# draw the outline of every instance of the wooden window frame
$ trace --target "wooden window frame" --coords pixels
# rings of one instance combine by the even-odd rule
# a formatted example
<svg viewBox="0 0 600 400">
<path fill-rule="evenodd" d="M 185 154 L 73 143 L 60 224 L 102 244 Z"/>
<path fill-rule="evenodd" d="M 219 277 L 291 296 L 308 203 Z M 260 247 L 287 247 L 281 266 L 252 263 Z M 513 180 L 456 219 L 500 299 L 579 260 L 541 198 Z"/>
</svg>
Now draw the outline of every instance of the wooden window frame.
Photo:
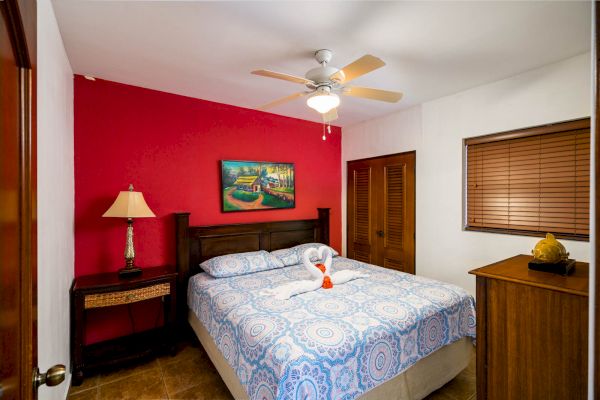
<svg viewBox="0 0 600 400">
<path fill-rule="evenodd" d="M 463 231 L 483 232 L 538 237 L 544 237 L 546 232 L 505 228 L 479 227 L 469 226 L 468 219 L 468 166 L 467 151 L 469 145 L 481 144 L 548 134 L 585 129 L 590 130 L 591 126 L 589 117 L 526 128 L 525 128 L 463 139 Z M 553 233 L 558 238 L 579 241 L 590 241 L 589 234 Z M 590 187 L 591 185 L 591 170 L 590 172 Z M 590 212 L 592 203 L 590 198 Z"/>
</svg>

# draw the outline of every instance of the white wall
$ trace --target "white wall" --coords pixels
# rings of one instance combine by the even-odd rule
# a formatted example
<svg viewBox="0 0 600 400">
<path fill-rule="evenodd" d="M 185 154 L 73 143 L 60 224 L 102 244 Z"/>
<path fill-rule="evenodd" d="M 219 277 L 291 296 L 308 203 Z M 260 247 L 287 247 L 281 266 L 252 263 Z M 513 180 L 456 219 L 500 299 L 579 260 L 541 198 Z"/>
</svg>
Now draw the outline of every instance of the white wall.
<svg viewBox="0 0 600 400">
<path fill-rule="evenodd" d="M 475 293 L 475 280 L 467 271 L 516 254 L 527 254 L 540 238 L 466 231 L 462 229 L 462 176 L 463 170 L 462 139 L 469 137 L 589 116 L 591 108 L 590 97 L 591 83 L 590 52 L 506 79 L 428 102 L 418 107 L 343 129 L 342 140 L 342 159 L 345 185 L 346 161 L 350 160 L 406 151 L 416 150 L 416 273 L 457 284 Z M 588 242 L 562 241 L 573 257 L 584 262 L 590 260 L 590 247 Z M 343 212 L 343 241 L 345 245 L 346 207 L 346 192 L 342 194 Z"/>
<path fill-rule="evenodd" d="M 69 368 L 70 362 L 69 337 L 69 289 L 74 275 L 74 160 L 73 123 L 73 73 L 66 54 L 50 0 L 37 0 L 38 23 L 37 96 L 38 168 L 37 172 L 38 188 L 38 365 L 42 371 L 57 363 L 62 363 Z M 65 382 L 53 389 L 43 385 L 39 391 L 39 399 L 65 399 L 69 387 L 70 371 Z"/>
<path fill-rule="evenodd" d="M 391 154 L 414 150 L 420 147 L 422 141 L 421 112 L 421 107 L 417 106 L 384 117 L 360 123 L 342 130 L 342 253 L 346 255 L 347 209 L 347 168 L 346 163 L 347 161 L 387 154 Z"/>
</svg>

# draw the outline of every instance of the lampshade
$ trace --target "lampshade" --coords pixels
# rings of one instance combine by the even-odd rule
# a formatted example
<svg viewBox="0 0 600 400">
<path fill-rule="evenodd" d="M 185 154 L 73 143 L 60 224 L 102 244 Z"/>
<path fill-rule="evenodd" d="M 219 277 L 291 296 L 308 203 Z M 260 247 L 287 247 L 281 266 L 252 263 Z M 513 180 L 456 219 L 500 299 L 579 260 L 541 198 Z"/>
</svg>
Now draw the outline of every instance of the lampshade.
<svg viewBox="0 0 600 400">
<path fill-rule="evenodd" d="M 103 217 L 139 218 L 150 217 L 155 217 L 155 214 L 151 211 L 146 202 L 142 193 L 133 191 L 133 186 L 130 185 L 130 191 L 121 191 L 112 205 L 103 215 Z"/>
<path fill-rule="evenodd" d="M 312 96 L 307 99 L 307 105 L 322 114 L 326 113 L 340 105 L 340 101 L 339 96 L 333 93 L 325 92 L 317 92 Z"/>
</svg>

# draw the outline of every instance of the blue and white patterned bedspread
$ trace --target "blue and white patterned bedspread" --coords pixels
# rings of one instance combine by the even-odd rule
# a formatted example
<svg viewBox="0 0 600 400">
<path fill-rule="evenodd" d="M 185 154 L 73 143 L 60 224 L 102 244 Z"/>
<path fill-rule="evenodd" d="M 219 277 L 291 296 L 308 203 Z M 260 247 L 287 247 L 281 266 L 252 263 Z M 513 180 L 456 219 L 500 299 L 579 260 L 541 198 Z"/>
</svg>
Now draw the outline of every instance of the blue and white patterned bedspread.
<svg viewBox="0 0 600 400">
<path fill-rule="evenodd" d="M 307 271 L 300 265 L 228 278 L 213 278 L 202 272 L 189 280 L 188 304 L 206 328 L 238 377 L 251 399 L 352 399 L 399 374 L 422 358 L 442 347 L 466 336 L 475 338 L 475 313 L 473 297 L 457 286 L 391 270 L 336 256 L 332 270 L 352 269 L 370 273 L 370 278 L 355 280 L 328 290 L 321 289 L 284 300 L 258 295 L 262 289 L 275 287 L 295 279 L 310 279 Z"/>
</svg>

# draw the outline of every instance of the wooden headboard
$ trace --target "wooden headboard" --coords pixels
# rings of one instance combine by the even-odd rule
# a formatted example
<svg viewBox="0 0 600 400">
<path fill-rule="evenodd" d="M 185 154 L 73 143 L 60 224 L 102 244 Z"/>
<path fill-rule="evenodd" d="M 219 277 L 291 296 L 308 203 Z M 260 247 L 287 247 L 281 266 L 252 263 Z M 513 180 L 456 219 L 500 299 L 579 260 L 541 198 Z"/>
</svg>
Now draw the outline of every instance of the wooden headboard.
<svg viewBox="0 0 600 400">
<path fill-rule="evenodd" d="M 262 250 L 271 251 L 286 248 L 305 243 L 317 242 L 329 245 L 329 208 L 318 208 L 318 218 L 314 219 L 243 224 L 204 226 L 189 226 L 189 212 L 180 212 L 174 214 L 176 225 L 176 266 L 178 273 L 178 302 L 180 310 L 186 313 L 187 293 L 187 285 L 189 277 L 200 271 L 199 264 L 203 261 L 216 256 L 234 253 Z"/>
</svg>

